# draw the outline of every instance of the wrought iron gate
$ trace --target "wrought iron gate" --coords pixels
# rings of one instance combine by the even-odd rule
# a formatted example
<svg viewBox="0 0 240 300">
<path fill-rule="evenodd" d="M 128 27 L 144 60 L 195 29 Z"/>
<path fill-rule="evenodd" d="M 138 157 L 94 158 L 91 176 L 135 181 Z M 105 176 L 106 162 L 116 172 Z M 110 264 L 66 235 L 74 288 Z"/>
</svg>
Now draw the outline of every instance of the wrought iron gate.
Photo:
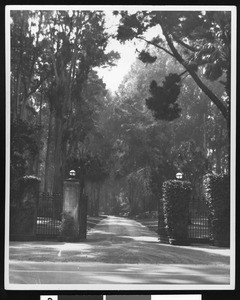
<svg viewBox="0 0 240 300">
<path fill-rule="evenodd" d="M 46 238 L 57 237 L 59 234 L 60 225 L 61 221 L 61 211 L 60 209 L 62 201 L 61 200 L 60 194 L 54 193 L 56 194 L 43 193 L 39 195 L 38 207 L 37 212 L 37 226 L 36 233 L 38 238 Z"/>
<path fill-rule="evenodd" d="M 196 242 L 209 243 L 209 213 L 207 205 L 204 198 L 197 197 L 193 197 L 190 202 L 189 207 L 189 220 L 188 233 L 190 242 Z"/>
</svg>

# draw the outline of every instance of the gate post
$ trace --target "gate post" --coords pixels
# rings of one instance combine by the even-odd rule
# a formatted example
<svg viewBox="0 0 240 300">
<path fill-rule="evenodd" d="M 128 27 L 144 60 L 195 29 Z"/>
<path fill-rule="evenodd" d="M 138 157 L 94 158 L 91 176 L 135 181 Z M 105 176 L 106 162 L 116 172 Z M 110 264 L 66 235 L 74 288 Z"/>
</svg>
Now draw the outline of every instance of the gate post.
<svg viewBox="0 0 240 300">
<path fill-rule="evenodd" d="M 63 192 L 63 213 L 65 212 L 70 214 L 73 219 L 75 229 L 78 237 L 79 233 L 79 203 L 80 189 L 80 185 L 78 181 L 72 178 L 71 178 L 64 181 Z"/>
</svg>

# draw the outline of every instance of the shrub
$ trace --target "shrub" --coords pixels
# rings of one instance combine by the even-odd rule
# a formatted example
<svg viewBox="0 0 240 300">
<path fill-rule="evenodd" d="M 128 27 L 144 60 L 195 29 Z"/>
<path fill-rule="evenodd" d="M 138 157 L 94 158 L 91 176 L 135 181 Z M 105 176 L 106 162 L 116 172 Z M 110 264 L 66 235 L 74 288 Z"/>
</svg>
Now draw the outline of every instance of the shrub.
<svg viewBox="0 0 240 300">
<path fill-rule="evenodd" d="M 10 211 L 10 233 L 11 239 L 18 239 L 24 237 L 22 236 L 28 237 L 32 239 L 35 235 L 37 216 L 37 205 L 38 199 L 39 185 L 40 179 L 34 176 L 23 176 L 18 181 L 18 192 L 15 196 L 15 200 L 11 202 Z"/>
<path fill-rule="evenodd" d="M 35 203 L 37 198 L 38 200 L 39 186 L 40 180 L 38 177 L 31 175 L 27 175 L 19 178 L 15 181 L 15 185 L 16 189 L 15 192 L 11 191 L 11 200 L 12 198 L 11 204 L 13 205 L 22 206 L 26 201 L 25 202 L 23 198 L 26 196 L 26 193 L 30 193 L 34 195 L 34 201 Z"/>
<path fill-rule="evenodd" d="M 169 238 L 169 242 L 173 244 L 188 244 L 188 232 L 189 210 L 189 204 L 191 196 L 191 186 L 190 182 L 185 181 L 173 180 L 168 180 L 163 183 L 163 205 L 164 221 L 166 230 Z"/>
<path fill-rule="evenodd" d="M 66 241 L 76 241 L 77 239 L 77 229 L 74 223 L 74 220 L 70 212 L 63 212 L 62 215 L 62 221 L 60 226 L 60 230 L 61 238 Z"/>
<path fill-rule="evenodd" d="M 20 184 L 19 179 L 23 176 L 31 171 L 33 166 L 32 165 L 34 158 L 39 151 L 40 147 L 40 143 L 39 134 L 41 130 L 41 127 L 37 125 L 35 126 L 26 121 L 20 120 L 11 120 L 11 128 L 10 151 L 10 178 L 11 182 L 10 187 L 10 197 L 11 205 L 19 196 L 19 190 Z"/>
<path fill-rule="evenodd" d="M 229 175 L 225 175 L 221 174 L 217 175 L 213 174 L 205 174 L 203 182 L 205 198 L 209 208 L 209 217 L 210 233 L 210 237 L 213 241 L 215 245 L 224 246 L 230 246 L 230 180 Z"/>
<path fill-rule="evenodd" d="M 10 215 L 10 233 L 11 239 L 15 240 L 20 238 L 23 236 L 29 237 L 30 238 L 34 238 L 35 233 L 36 221 L 36 208 L 33 204 L 29 203 L 29 204 L 24 205 L 24 207 L 19 208 L 15 206 L 11 206 Z"/>
<path fill-rule="evenodd" d="M 19 184 L 19 192 L 21 195 L 27 191 L 32 190 L 32 191 L 38 198 L 39 188 L 39 184 L 41 180 L 37 177 L 33 175 L 25 175 L 18 180 Z"/>
</svg>

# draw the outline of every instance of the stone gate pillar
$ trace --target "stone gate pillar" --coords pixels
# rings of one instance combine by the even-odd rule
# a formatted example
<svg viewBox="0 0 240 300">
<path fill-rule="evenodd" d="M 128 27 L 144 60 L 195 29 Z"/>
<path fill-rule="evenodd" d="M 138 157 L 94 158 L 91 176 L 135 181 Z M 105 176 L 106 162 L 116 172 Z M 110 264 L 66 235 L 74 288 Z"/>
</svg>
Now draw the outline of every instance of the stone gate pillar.
<svg viewBox="0 0 240 300">
<path fill-rule="evenodd" d="M 73 218 L 74 222 L 74 226 L 77 231 L 79 230 L 79 204 L 80 190 L 80 186 L 79 181 L 71 178 L 64 181 L 63 194 L 63 212 L 66 212 L 70 214 Z M 77 232 L 77 235 L 79 235 L 79 232 Z"/>
</svg>

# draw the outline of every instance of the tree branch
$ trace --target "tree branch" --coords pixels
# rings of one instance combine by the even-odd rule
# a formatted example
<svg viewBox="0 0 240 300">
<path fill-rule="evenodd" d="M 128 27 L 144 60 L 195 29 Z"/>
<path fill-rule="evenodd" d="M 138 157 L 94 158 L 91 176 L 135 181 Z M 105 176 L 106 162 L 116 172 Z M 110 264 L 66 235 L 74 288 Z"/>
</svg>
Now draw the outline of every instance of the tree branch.
<svg viewBox="0 0 240 300">
<path fill-rule="evenodd" d="M 223 116 L 227 121 L 229 117 L 228 115 L 228 111 L 227 108 L 217 96 L 204 84 L 195 72 L 190 68 L 189 67 L 181 56 L 178 52 L 174 46 L 172 41 L 167 32 L 165 31 L 163 26 L 161 26 L 162 28 L 163 35 L 164 35 L 169 46 L 176 60 L 181 64 L 182 64 L 192 77 L 193 79 L 196 83 L 201 89 L 209 98 L 218 108 L 221 112 Z"/>
<path fill-rule="evenodd" d="M 142 40 L 149 44 L 150 44 L 162 50 L 171 56 L 174 57 L 174 55 L 169 51 L 163 47 L 162 47 L 155 43 L 151 41 L 147 40 L 144 38 L 139 36 L 138 38 L 137 36 L 137 38 Z"/>
<path fill-rule="evenodd" d="M 177 37 L 173 35 L 174 40 L 181 45 L 187 49 L 193 52 L 196 52 L 200 50 L 200 49 L 197 48 L 187 44 L 181 40 L 177 38 Z"/>
<path fill-rule="evenodd" d="M 27 94 L 26 99 L 28 99 L 33 93 L 37 91 L 37 90 L 42 84 L 51 74 L 51 72 L 50 72 L 41 80 L 40 80 L 38 84 Z"/>
</svg>

